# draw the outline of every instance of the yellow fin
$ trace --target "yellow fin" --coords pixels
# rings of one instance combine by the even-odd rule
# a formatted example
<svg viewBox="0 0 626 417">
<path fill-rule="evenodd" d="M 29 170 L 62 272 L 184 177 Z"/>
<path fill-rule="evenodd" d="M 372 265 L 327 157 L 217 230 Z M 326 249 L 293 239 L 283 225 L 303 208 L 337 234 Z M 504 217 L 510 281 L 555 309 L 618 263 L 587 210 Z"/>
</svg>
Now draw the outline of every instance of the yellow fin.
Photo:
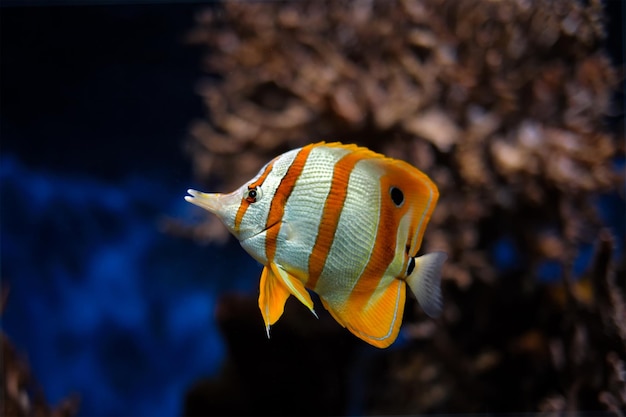
<svg viewBox="0 0 626 417">
<path fill-rule="evenodd" d="M 268 338 L 270 326 L 276 322 L 282 315 L 284 311 L 284 305 L 290 294 L 287 288 L 280 279 L 276 278 L 270 268 L 266 266 L 263 270 L 261 275 L 260 286 L 259 305 L 264 321 Z"/>
<path fill-rule="evenodd" d="M 284 311 L 284 306 L 289 296 L 293 295 L 306 306 L 310 309 L 313 314 L 317 317 L 313 307 L 313 302 L 310 295 L 305 288 L 301 281 L 296 278 L 274 263 L 270 263 L 270 265 L 265 267 L 262 271 L 260 285 L 259 305 L 264 321 L 268 338 L 270 328 L 282 315 Z"/>
<path fill-rule="evenodd" d="M 390 285 L 385 288 L 375 291 L 366 303 L 362 311 L 356 311 L 350 308 L 352 301 L 340 304 L 330 300 L 322 298 L 323 304 L 337 322 L 348 329 L 356 336 L 370 344 L 379 348 L 386 348 L 396 340 L 402 320 L 406 294 L 406 282 L 395 279 Z M 364 298 L 370 295 L 364 293 Z"/>
<path fill-rule="evenodd" d="M 270 268 L 274 275 L 278 277 L 287 288 L 289 292 L 293 295 L 313 313 L 317 317 L 313 307 L 313 300 L 301 281 L 274 263 L 270 263 Z"/>
</svg>

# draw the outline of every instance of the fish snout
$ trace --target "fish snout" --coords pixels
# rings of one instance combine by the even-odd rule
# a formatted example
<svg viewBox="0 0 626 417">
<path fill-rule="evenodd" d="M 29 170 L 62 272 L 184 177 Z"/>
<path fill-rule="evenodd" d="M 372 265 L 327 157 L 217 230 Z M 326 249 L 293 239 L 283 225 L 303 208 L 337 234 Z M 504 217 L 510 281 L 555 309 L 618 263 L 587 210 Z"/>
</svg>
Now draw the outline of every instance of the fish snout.
<svg viewBox="0 0 626 417">
<path fill-rule="evenodd" d="M 216 214 L 220 213 L 223 206 L 223 202 L 219 200 L 221 200 L 221 194 L 211 193 L 206 193 L 202 192 L 192 189 L 188 189 L 187 192 L 189 195 L 184 197 L 186 201 L 202 208 L 208 211 Z"/>
</svg>

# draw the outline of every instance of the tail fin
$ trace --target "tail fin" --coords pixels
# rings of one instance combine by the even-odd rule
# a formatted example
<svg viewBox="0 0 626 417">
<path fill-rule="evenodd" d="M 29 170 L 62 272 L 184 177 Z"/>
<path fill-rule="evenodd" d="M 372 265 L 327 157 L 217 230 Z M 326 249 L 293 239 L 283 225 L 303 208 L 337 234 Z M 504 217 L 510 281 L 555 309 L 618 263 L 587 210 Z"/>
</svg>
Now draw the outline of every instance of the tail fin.
<svg viewBox="0 0 626 417">
<path fill-rule="evenodd" d="M 425 313 L 431 317 L 436 317 L 440 315 L 443 306 L 440 285 L 442 268 L 447 256 L 444 252 L 433 252 L 414 259 L 416 264 L 407 279 L 408 284 Z"/>
</svg>

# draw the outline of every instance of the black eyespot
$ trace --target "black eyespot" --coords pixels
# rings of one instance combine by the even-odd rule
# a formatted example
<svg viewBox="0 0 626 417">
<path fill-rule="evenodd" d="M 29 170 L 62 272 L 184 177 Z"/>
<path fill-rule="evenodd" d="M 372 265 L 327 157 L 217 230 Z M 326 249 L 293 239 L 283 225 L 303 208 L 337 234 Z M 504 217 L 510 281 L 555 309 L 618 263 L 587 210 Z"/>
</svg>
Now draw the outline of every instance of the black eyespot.
<svg viewBox="0 0 626 417">
<path fill-rule="evenodd" d="M 259 187 L 255 187 L 245 191 L 243 197 L 248 203 L 254 203 L 260 200 L 262 196 L 262 191 Z"/>
<path fill-rule="evenodd" d="M 395 187 L 391 187 L 389 191 L 392 200 L 397 207 L 399 207 L 403 204 L 404 200 L 404 195 L 402 191 L 399 188 Z"/>
<path fill-rule="evenodd" d="M 411 275 L 412 271 L 413 272 L 415 265 L 415 260 L 414 258 L 410 258 L 409 263 L 407 269 L 407 276 Z"/>
</svg>

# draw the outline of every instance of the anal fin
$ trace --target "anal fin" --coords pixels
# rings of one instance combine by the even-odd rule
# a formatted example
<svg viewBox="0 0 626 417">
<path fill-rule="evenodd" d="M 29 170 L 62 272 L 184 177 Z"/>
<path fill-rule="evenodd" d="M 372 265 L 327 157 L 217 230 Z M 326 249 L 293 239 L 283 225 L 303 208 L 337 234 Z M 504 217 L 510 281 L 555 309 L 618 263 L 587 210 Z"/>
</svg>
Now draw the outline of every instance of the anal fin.
<svg viewBox="0 0 626 417">
<path fill-rule="evenodd" d="M 337 322 L 348 329 L 356 336 L 370 344 L 379 348 L 385 348 L 392 344 L 397 338 L 403 315 L 406 295 L 406 282 L 394 279 L 387 287 L 377 289 L 374 293 L 352 294 L 347 302 L 341 302 L 321 297 L 323 304 Z"/>
</svg>

